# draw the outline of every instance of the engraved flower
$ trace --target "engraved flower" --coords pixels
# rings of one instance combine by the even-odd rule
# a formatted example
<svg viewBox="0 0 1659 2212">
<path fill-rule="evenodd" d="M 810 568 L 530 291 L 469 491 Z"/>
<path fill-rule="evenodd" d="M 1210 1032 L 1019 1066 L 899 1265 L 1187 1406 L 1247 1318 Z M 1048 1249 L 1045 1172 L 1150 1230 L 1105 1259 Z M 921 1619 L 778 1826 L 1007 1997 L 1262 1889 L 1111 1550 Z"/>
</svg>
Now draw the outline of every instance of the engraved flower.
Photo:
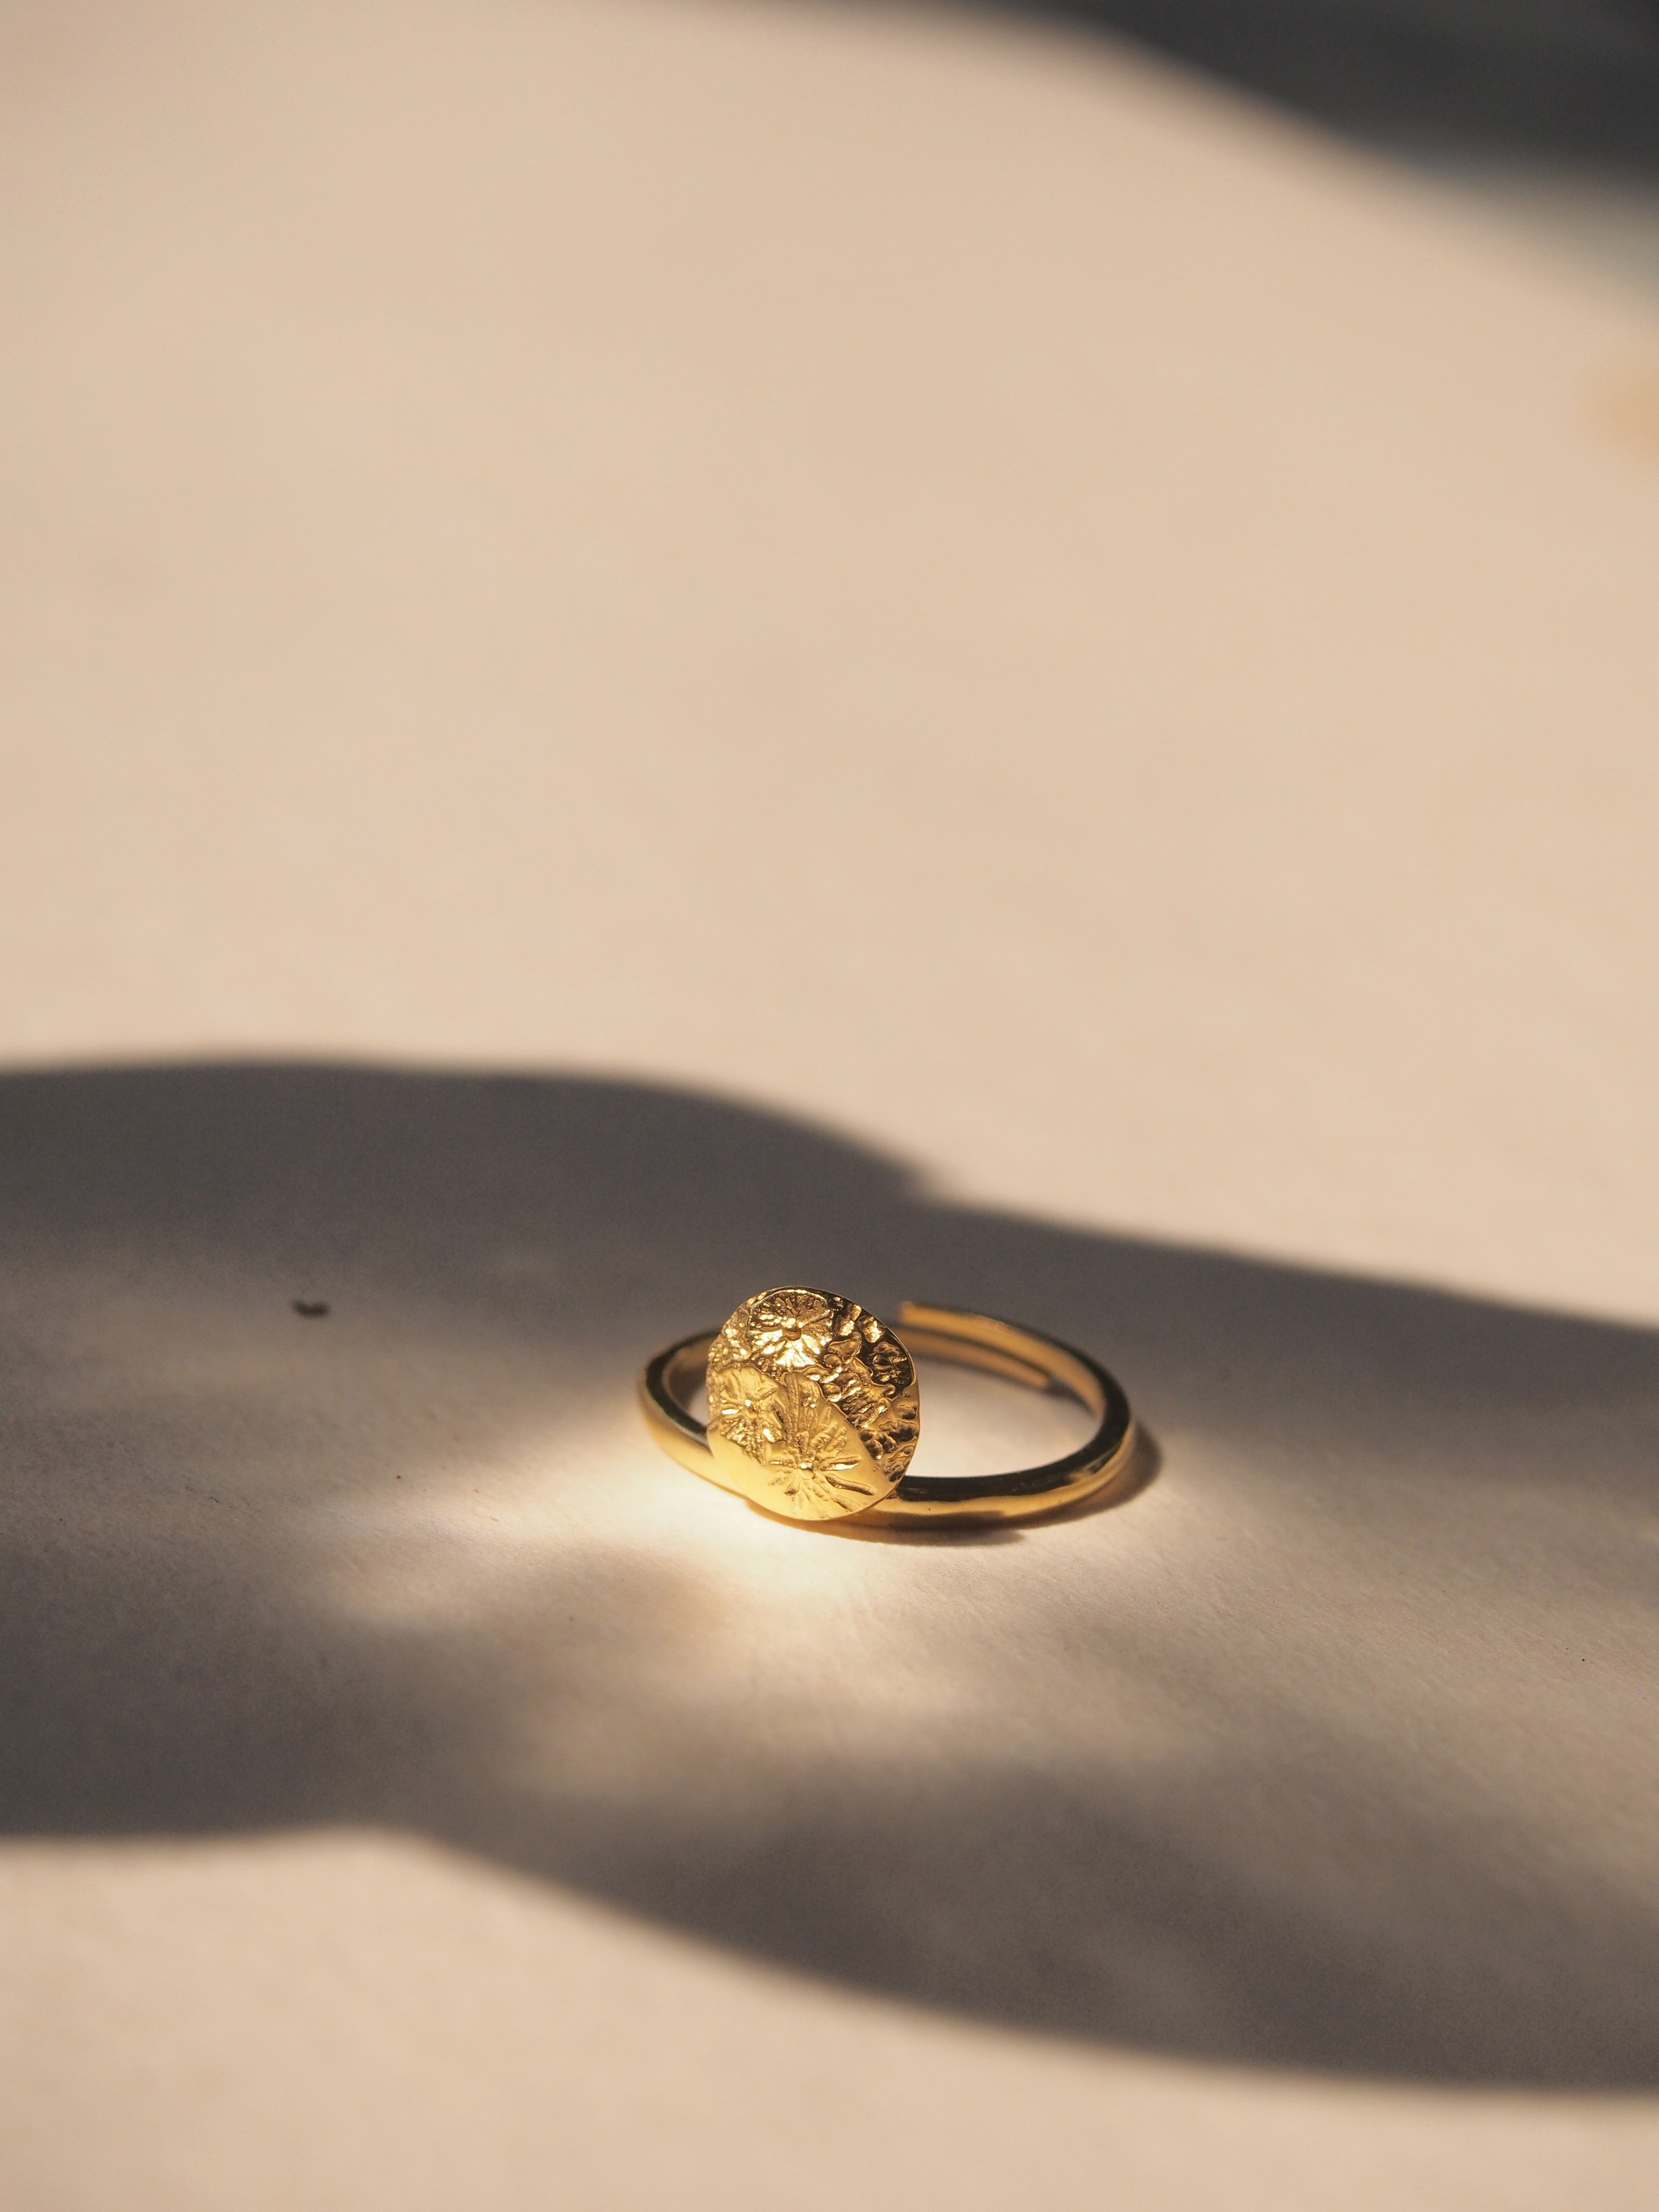
<svg viewBox="0 0 1659 2212">
<path fill-rule="evenodd" d="M 835 1329 L 835 1315 L 830 1302 L 817 1292 L 803 1290 L 781 1290 L 757 1303 L 750 1311 L 749 1339 L 754 1352 L 783 1368 L 807 1368 L 817 1365 Z"/>
<path fill-rule="evenodd" d="M 741 1363 L 709 1372 L 709 1427 L 718 1429 L 757 1463 L 767 1464 L 785 1445 L 789 1414 L 779 1380 L 751 1365 Z"/>
<path fill-rule="evenodd" d="M 768 1470 L 780 1490 L 795 1505 L 805 1498 L 839 1514 L 872 1497 L 866 1462 L 849 1426 L 811 1384 L 796 1385 L 792 1376 L 785 1383 L 792 1401 L 787 1433 L 767 1461 Z"/>
<path fill-rule="evenodd" d="M 876 1494 L 870 1483 L 868 1465 L 855 1434 L 812 1380 L 793 1370 L 769 1374 L 747 1362 L 723 1369 L 710 1376 L 710 1424 L 763 1470 L 772 1486 L 797 1513 L 803 1499 L 834 1516 L 855 1509 Z"/>
</svg>

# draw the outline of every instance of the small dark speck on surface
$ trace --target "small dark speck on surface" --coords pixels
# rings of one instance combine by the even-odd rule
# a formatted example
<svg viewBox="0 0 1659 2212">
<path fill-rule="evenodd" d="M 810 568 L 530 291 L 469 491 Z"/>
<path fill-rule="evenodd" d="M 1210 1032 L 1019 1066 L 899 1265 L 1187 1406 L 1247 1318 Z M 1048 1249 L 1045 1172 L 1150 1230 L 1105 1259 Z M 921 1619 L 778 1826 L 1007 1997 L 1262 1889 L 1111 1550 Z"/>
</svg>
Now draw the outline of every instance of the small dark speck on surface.
<svg viewBox="0 0 1659 2212">
<path fill-rule="evenodd" d="M 296 1298 L 292 1301 L 292 1309 L 297 1316 L 308 1319 L 326 1318 L 331 1310 L 327 1303 L 319 1301 L 313 1302 Z"/>
</svg>

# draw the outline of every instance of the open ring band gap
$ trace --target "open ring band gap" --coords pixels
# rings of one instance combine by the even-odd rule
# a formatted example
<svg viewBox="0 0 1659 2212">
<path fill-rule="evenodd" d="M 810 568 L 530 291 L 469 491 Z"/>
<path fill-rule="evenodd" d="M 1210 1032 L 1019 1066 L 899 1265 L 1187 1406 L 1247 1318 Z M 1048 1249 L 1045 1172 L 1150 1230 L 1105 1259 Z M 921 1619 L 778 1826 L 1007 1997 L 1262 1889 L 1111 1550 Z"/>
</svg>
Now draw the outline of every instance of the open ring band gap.
<svg viewBox="0 0 1659 2212">
<path fill-rule="evenodd" d="M 784 1502 L 743 1490 L 750 1501 L 786 1517 L 843 1520 L 860 1526 L 960 1526 L 1026 1520 L 1063 1510 L 1103 1491 L 1127 1474 L 1133 1455 L 1137 1432 L 1127 1399 L 1115 1378 L 1088 1354 L 1034 1331 L 977 1312 L 906 1301 L 899 1309 L 896 1332 L 903 1352 L 965 1366 L 1030 1389 L 1059 1393 L 1079 1403 L 1097 1424 L 1088 1441 L 1060 1458 L 1029 1469 L 967 1476 L 919 1477 L 905 1473 L 879 1502 L 842 1513 L 789 1514 Z M 703 1378 L 710 1349 L 722 1332 L 703 1329 L 659 1352 L 640 1374 L 639 1394 L 642 1413 L 656 1443 L 684 1468 L 723 1487 L 734 1488 L 710 1447 L 708 1427 L 690 1412 L 687 1402 Z"/>
</svg>

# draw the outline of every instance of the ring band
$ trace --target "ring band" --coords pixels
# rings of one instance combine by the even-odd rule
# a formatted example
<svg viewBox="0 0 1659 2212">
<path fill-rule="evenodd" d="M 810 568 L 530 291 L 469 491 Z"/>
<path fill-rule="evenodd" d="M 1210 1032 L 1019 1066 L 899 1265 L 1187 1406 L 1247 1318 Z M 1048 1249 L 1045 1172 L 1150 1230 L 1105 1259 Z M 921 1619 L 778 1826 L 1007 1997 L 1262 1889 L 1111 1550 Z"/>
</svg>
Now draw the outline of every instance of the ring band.
<svg viewBox="0 0 1659 2212">
<path fill-rule="evenodd" d="M 1079 1350 L 1028 1328 L 969 1310 L 907 1302 L 898 1309 L 901 1337 L 859 1306 L 830 1293 L 789 1287 L 745 1302 L 720 1330 L 700 1330 L 658 1352 L 639 1375 L 640 1407 L 653 1440 L 684 1468 L 785 1517 L 902 1528 L 1013 1522 L 1055 1512 L 1104 1491 L 1129 1473 L 1138 1435 L 1126 1393 L 1103 1365 Z M 1090 1439 L 1063 1457 L 1026 1470 L 968 1476 L 912 1476 L 907 1470 L 920 1426 L 913 1352 L 1073 1398 L 1097 1420 Z M 711 1423 L 697 1421 L 685 1403 L 706 1372 L 709 1379 Z"/>
</svg>

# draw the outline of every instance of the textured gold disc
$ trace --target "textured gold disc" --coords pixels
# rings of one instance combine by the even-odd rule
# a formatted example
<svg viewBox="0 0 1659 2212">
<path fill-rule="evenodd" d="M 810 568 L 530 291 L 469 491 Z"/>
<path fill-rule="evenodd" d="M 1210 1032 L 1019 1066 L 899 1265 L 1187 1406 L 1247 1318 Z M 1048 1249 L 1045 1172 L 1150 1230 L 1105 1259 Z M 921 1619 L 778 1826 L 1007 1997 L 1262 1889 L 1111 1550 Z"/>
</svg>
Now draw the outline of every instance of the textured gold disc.
<svg viewBox="0 0 1659 2212">
<path fill-rule="evenodd" d="M 722 1481 L 772 1512 L 802 1520 L 832 1520 L 860 1511 L 890 1495 L 916 1449 L 920 1420 L 919 1388 L 911 1357 L 889 1328 L 854 1302 L 807 1287 L 783 1287 L 764 1292 L 740 1305 L 714 1339 L 708 1356 L 708 1443 Z"/>
</svg>

